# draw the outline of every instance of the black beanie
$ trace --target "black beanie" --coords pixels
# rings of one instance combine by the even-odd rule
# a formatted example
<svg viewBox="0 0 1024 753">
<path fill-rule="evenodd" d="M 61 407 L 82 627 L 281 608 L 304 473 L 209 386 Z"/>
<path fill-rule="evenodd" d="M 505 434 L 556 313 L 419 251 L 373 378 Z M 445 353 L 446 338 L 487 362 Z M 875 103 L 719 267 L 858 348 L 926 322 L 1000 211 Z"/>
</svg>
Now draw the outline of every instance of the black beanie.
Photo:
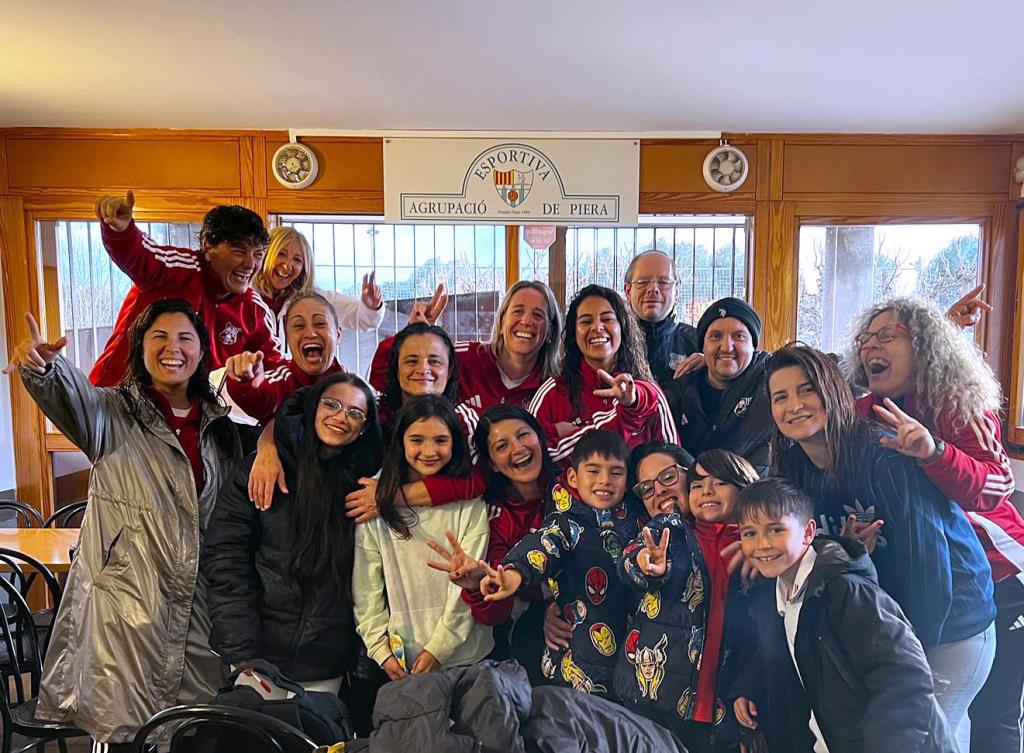
<svg viewBox="0 0 1024 753">
<path fill-rule="evenodd" d="M 716 319 L 730 317 L 740 320 L 749 330 L 754 348 L 758 347 L 762 324 L 760 318 L 756 312 L 749 304 L 742 300 L 734 297 L 726 297 L 712 303 L 702 315 L 697 325 L 698 347 L 703 351 L 704 339 L 708 329 Z"/>
</svg>

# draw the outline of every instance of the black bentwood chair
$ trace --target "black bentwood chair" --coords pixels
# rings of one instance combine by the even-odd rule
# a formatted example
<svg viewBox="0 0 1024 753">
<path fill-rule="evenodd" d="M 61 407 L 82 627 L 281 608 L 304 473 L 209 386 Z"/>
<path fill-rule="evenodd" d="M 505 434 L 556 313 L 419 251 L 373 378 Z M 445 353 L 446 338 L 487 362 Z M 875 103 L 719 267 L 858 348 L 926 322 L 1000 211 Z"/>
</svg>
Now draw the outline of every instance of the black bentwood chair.
<svg viewBox="0 0 1024 753">
<path fill-rule="evenodd" d="M 17 733 L 29 739 L 13 753 L 20 753 L 56 740 L 62 753 L 66 753 L 65 738 L 85 736 L 85 732 L 73 726 L 35 719 L 35 713 L 43 662 L 52 632 L 52 625 L 39 629 L 21 587 L 4 578 L 0 578 L 0 586 L 7 598 L 10 611 L 8 618 L 0 621 L 0 652 L 3 660 L 0 664 L 0 709 L 3 721 L 3 753 L 12 753 L 13 734 Z M 25 569 L 33 569 L 32 578 L 41 577 L 55 606 L 59 606 L 62 594 L 60 586 L 53 574 L 46 566 L 29 556 L 11 549 L 0 548 L 0 561 L 15 569 L 24 577 Z M 25 682 L 26 674 L 30 679 L 27 689 Z"/>
<path fill-rule="evenodd" d="M 230 730 L 243 733 L 251 739 L 251 745 L 246 747 L 245 753 L 289 753 L 301 751 L 317 751 L 317 745 L 300 731 L 273 717 L 248 709 L 238 707 L 208 704 L 174 706 L 154 715 L 138 732 L 133 743 L 133 753 L 147 753 L 147 740 L 156 730 L 166 724 L 173 724 L 175 730 L 171 738 L 170 753 L 191 750 L 192 741 L 186 739 L 193 733 L 211 729 Z"/>
<path fill-rule="evenodd" d="M 43 522 L 41 527 L 48 528 L 52 527 L 59 528 L 81 528 L 81 516 L 83 516 L 88 504 L 87 500 L 72 503 L 58 510 Z M 74 518 L 78 518 L 77 522 Z"/>
</svg>

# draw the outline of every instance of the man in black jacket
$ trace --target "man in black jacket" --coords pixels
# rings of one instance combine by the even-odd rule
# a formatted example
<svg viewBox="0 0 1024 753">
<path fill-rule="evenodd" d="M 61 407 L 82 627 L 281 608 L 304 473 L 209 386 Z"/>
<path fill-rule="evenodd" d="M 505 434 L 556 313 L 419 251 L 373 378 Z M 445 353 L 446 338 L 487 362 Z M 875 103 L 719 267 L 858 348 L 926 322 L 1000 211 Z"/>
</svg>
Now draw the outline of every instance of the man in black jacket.
<svg viewBox="0 0 1024 753">
<path fill-rule="evenodd" d="M 765 382 L 763 365 L 769 354 L 757 350 L 762 327 L 759 315 L 742 299 L 727 297 L 712 303 L 700 318 L 696 331 L 703 353 L 706 368 L 696 370 L 674 380 L 664 388 L 672 412 L 677 421 L 681 446 L 695 456 L 709 449 L 725 449 L 745 457 L 763 477 L 768 469 L 768 441 L 774 427 Z"/>
<path fill-rule="evenodd" d="M 922 647 L 899 605 L 878 586 L 873 564 L 860 542 L 816 535 L 813 501 L 794 486 L 779 477 L 753 483 L 741 492 L 735 504 L 743 553 L 765 579 L 776 578 L 776 602 L 751 611 L 757 630 L 761 666 L 779 665 L 780 655 L 792 658 L 809 712 L 802 717 L 805 722 L 786 728 L 798 716 L 778 708 L 765 720 L 770 750 L 794 750 L 793 741 L 811 742 L 807 734 L 809 726 L 815 753 L 954 753 L 956 747 L 933 691 L 932 675 Z M 759 726 L 758 700 L 777 697 L 774 686 L 758 698 L 749 696 L 749 686 L 735 696 L 734 709 L 740 723 L 752 728 Z M 761 681 L 774 685 L 775 677 L 763 672 Z M 797 697 L 787 688 L 788 698 Z"/>
<path fill-rule="evenodd" d="M 626 271 L 624 291 L 630 306 L 637 317 L 645 338 L 648 359 L 653 375 L 663 390 L 667 390 L 674 377 L 675 363 L 679 363 L 697 353 L 697 358 L 690 358 L 687 364 L 693 368 L 702 362 L 695 328 L 690 324 L 677 321 L 674 309 L 677 291 L 677 274 L 673 259 L 663 252 L 652 249 L 641 253 L 632 260 Z"/>
</svg>

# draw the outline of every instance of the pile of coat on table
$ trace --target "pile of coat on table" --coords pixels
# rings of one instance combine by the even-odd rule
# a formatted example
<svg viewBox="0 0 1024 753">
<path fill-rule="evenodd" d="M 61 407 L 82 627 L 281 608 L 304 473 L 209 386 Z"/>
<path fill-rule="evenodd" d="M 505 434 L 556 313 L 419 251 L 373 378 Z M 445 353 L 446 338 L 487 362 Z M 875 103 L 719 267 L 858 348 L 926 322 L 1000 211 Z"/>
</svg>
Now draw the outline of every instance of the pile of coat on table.
<svg viewBox="0 0 1024 753">
<path fill-rule="evenodd" d="M 379 690 L 373 714 L 374 731 L 369 738 L 352 741 L 345 746 L 346 753 L 357 751 L 371 753 L 619 753 L 685 753 L 685 749 L 668 730 L 605 699 L 564 688 L 530 686 L 525 670 L 514 661 L 484 661 L 472 666 L 413 676 L 387 684 Z"/>
</svg>

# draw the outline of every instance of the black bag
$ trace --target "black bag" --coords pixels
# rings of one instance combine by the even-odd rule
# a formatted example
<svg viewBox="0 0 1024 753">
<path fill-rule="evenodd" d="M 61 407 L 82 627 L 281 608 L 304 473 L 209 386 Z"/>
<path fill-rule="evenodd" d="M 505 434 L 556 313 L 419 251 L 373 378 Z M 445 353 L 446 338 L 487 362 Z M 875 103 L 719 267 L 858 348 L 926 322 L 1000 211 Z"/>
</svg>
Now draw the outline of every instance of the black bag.
<svg viewBox="0 0 1024 753">
<path fill-rule="evenodd" d="M 346 706 L 336 694 L 306 690 L 300 685 L 284 676 L 276 666 L 262 660 L 256 660 L 251 669 L 280 688 L 295 693 L 292 698 L 281 700 L 266 700 L 252 687 L 236 687 L 234 683 L 241 671 L 229 675 L 228 684 L 215 698 L 217 704 L 247 708 L 278 719 L 301 731 L 318 745 L 328 745 L 352 739 L 352 725 Z M 198 735 L 193 750 L 197 753 L 213 753 L 217 751 L 244 750 L 251 746 L 251 738 L 240 732 L 221 730 Z"/>
</svg>

